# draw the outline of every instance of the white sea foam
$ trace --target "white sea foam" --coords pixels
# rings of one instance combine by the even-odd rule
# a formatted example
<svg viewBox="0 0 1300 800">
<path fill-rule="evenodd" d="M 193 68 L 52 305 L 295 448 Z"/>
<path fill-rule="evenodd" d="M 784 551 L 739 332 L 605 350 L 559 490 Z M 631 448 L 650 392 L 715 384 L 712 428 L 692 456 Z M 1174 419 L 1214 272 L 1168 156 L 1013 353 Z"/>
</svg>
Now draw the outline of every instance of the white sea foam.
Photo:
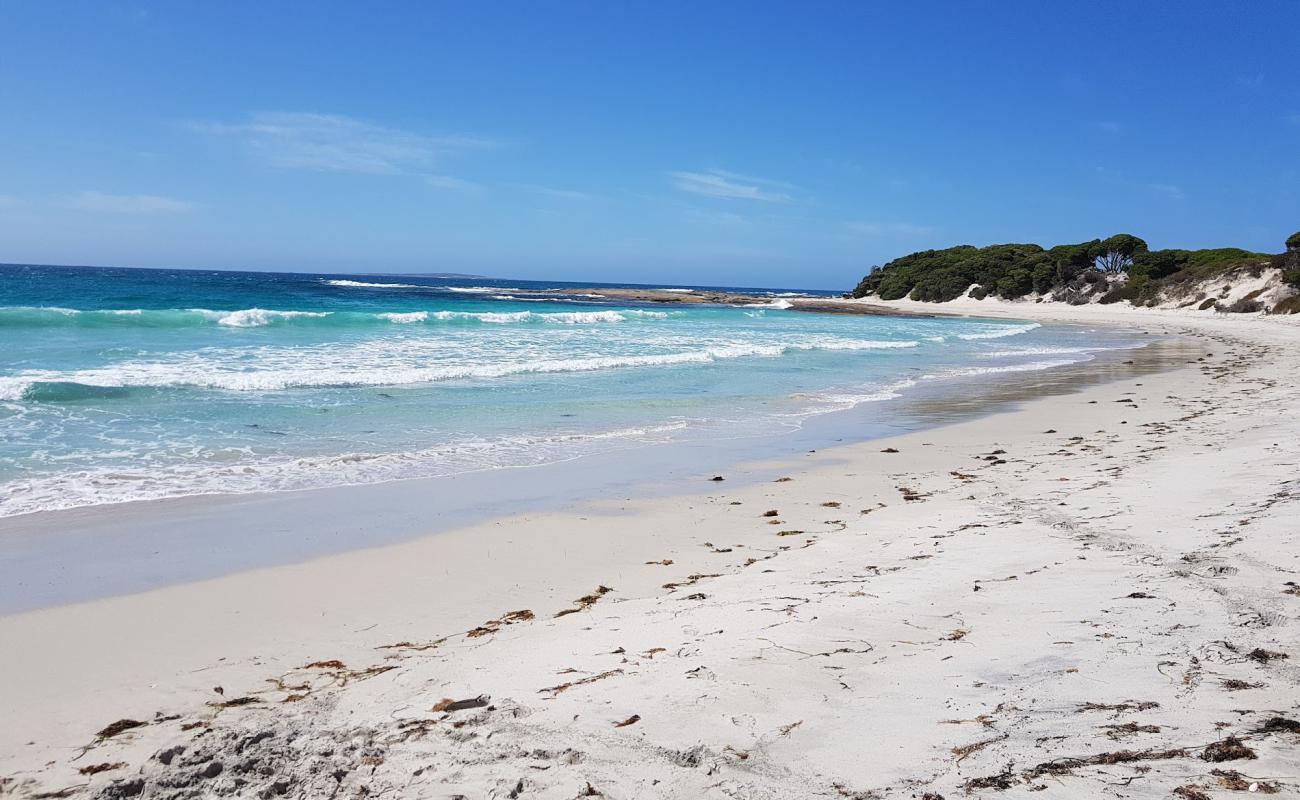
<svg viewBox="0 0 1300 800">
<path fill-rule="evenodd" d="M 486 294 L 517 291 L 521 291 L 516 287 L 462 287 L 444 286 L 439 288 L 455 293 L 482 294 Z"/>
<path fill-rule="evenodd" d="M 1133 349 L 1142 345 L 1135 345 L 1128 347 L 1087 346 L 1075 347 L 1024 347 L 993 351 L 980 354 L 982 358 L 1007 358 L 1040 355 L 1064 355 L 1101 352 L 1116 350 Z"/>
<path fill-rule="evenodd" d="M 1030 323 L 1025 325 L 993 328 L 978 332 L 962 333 L 956 334 L 957 338 L 965 340 L 976 340 L 1000 338 L 1022 334 L 1041 327 L 1040 323 Z"/>
<path fill-rule="evenodd" d="M 667 440 L 688 426 L 684 421 L 674 420 L 663 423 L 606 430 L 481 439 L 469 438 L 428 448 L 390 452 L 369 452 L 295 458 L 272 457 L 221 465 L 218 457 L 205 462 L 141 467 L 99 467 L 73 472 L 46 474 L 0 484 L 0 517 L 60 509 L 189 496 L 299 490 L 346 485 L 373 484 L 392 480 L 439 476 L 557 462 L 608 449 L 611 442 L 641 443 Z"/>
<path fill-rule="evenodd" d="M 192 309 L 196 312 L 213 319 L 219 324 L 230 327 L 258 327 L 272 324 L 273 322 L 301 318 L 322 318 L 330 316 L 332 312 L 286 311 L 251 308 L 231 312 L 215 311 L 204 309 Z"/>
<path fill-rule="evenodd" d="M 437 311 L 429 315 L 434 319 L 446 321 L 458 320 L 497 324 L 524 323 L 532 322 L 569 325 L 607 323 L 619 323 L 635 319 L 665 319 L 670 316 L 670 312 L 649 311 L 636 309 L 582 312 L 537 312 L 529 311 L 507 312 L 489 312 Z"/>
<path fill-rule="evenodd" d="M 357 281 L 342 279 L 336 280 L 324 280 L 323 282 L 328 285 L 340 287 L 365 288 L 430 288 L 421 285 L 401 283 L 381 283 Z"/>
<path fill-rule="evenodd" d="M 767 303 L 757 303 L 743 304 L 742 307 L 749 308 L 777 309 L 782 310 L 792 308 L 793 304 L 789 300 L 781 299 L 777 299 Z"/>
<path fill-rule="evenodd" d="M 385 343 L 382 350 L 373 345 L 348 350 L 293 348 L 278 350 L 260 349 L 255 366 L 237 356 L 220 360 L 195 357 L 170 362 L 132 361 L 95 369 L 63 371 L 30 371 L 0 379 L 0 400 L 20 400 L 38 384 L 68 384 L 101 389 L 134 388 L 178 389 L 191 388 L 239 392 L 275 392 L 288 390 L 416 385 L 463 380 L 490 380 L 525 374 L 575 373 L 632 368 L 648 368 L 710 363 L 748 357 L 774 358 L 793 351 L 824 350 L 872 350 L 916 347 L 917 341 L 875 341 L 812 336 L 785 343 L 764 344 L 735 342 L 662 353 L 567 357 L 509 358 L 495 362 L 478 358 L 425 366 L 425 362 L 439 353 L 441 342 Z M 646 343 L 666 347 L 677 339 Z"/>
<path fill-rule="evenodd" d="M 380 319 L 385 319 L 391 322 L 401 324 L 408 324 L 428 321 L 429 314 L 425 311 L 418 311 L 414 312 L 400 312 L 382 313 L 378 315 Z"/>
</svg>

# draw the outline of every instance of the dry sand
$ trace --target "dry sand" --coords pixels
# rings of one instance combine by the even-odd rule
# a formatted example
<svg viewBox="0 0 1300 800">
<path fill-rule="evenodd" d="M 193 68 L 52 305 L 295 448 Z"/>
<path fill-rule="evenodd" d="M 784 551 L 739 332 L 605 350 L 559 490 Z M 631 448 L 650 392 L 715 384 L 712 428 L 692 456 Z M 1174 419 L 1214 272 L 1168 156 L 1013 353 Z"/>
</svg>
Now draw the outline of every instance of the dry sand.
<svg viewBox="0 0 1300 800">
<path fill-rule="evenodd" d="M 984 303 L 978 313 L 1136 324 L 1195 337 L 1209 354 L 1177 369 L 1029 402 L 1022 409 L 924 432 L 819 452 L 783 465 L 790 480 L 745 484 L 745 467 L 687 497 L 605 501 L 574 513 L 514 516 L 446 535 L 143 593 L 0 618 L 0 795 L 130 797 L 730 798 L 1019 797 L 1224 797 L 1251 790 L 1296 797 L 1300 781 L 1300 523 L 1300 328 L 1289 321 Z"/>
</svg>

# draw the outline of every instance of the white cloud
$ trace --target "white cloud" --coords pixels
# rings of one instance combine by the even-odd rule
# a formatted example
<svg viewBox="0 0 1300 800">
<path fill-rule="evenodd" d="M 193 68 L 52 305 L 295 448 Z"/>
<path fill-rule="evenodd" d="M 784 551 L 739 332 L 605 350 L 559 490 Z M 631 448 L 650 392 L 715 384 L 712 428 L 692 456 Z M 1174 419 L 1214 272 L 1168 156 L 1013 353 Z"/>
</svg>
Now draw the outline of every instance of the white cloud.
<svg viewBox="0 0 1300 800">
<path fill-rule="evenodd" d="M 192 203 L 162 196 L 142 194 L 130 195 L 122 195 L 86 190 L 73 197 L 69 203 L 72 208 L 85 211 L 130 214 L 176 213 L 192 211 L 194 207 Z"/>
<path fill-rule="evenodd" d="M 468 193 L 482 192 L 484 188 L 481 184 L 447 175 L 427 175 L 424 180 L 430 185 L 437 188 Z"/>
<path fill-rule="evenodd" d="M 369 124 L 346 116 L 300 112 L 263 112 L 251 115 L 249 121 L 235 124 L 201 123 L 194 125 L 196 130 L 210 134 L 237 137 L 251 151 L 274 166 L 322 171 L 340 171 L 370 173 L 399 173 L 426 167 L 445 157 L 471 150 L 493 147 L 495 143 L 485 139 L 461 135 L 431 136 Z"/>
<path fill-rule="evenodd" d="M 711 225 L 726 227 L 742 227 L 750 224 L 747 218 L 739 214 L 727 211 L 712 211 L 697 209 L 688 209 L 687 212 L 690 217 L 700 222 Z"/>
<path fill-rule="evenodd" d="M 564 189 L 534 184 L 514 184 L 515 188 L 543 195 L 554 198 L 566 200 L 586 200 L 593 199 L 595 196 L 588 193 L 574 190 Z"/>
<path fill-rule="evenodd" d="M 1169 197 L 1173 199 L 1185 199 L 1185 194 L 1180 186 L 1160 183 L 1149 183 L 1145 185 L 1149 190 Z"/>
<path fill-rule="evenodd" d="M 743 199 L 770 202 L 788 202 L 792 199 L 788 192 L 776 190 L 794 188 L 790 185 L 782 182 L 748 176 L 717 169 L 712 169 L 705 172 L 676 171 L 668 173 L 677 188 L 683 191 L 706 196 L 729 199 Z"/>
<path fill-rule="evenodd" d="M 1106 183 L 1128 188 L 1141 190 L 1175 200 L 1183 200 L 1186 196 L 1182 188 L 1178 185 L 1134 179 L 1122 172 L 1097 165 L 1095 172 L 1100 179 Z"/>
<path fill-rule="evenodd" d="M 845 223 L 845 229 L 852 235 L 868 237 L 908 237 L 925 235 L 934 231 L 931 227 L 902 222 L 856 221 Z"/>
</svg>

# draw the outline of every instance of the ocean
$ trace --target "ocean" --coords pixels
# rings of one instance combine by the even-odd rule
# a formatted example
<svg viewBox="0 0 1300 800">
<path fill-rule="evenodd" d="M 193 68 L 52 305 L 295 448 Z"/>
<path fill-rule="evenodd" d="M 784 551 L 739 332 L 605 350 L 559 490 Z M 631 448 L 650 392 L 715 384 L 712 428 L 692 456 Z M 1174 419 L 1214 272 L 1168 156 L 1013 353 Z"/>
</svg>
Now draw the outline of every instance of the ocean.
<svg viewBox="0 0 1300 800">
<path fill-rule="evenodd" d="M 1011 321 L 814 314 L 785 310 L 792 294 L 830 294 L 784 289 L 742 289 L 771 299 L 745 307 L 616 303 L 574 284 L 432 277 L 58 267 L 0 265 L 0 516 L 189 495 L 286 491 L 437 476 L 548 463 L 656 443 L 795 431 L 811 417 L 901 396 L 919 386 L 950 386 L 955 393 L 971 377 L 1047 369 L 1092 359 L 1100 351 L 1138 347 L 1138 336 L 1118 331 Z M 511 292 L 560 288 L 565 296 L 540 300 Z"/>
</svg>

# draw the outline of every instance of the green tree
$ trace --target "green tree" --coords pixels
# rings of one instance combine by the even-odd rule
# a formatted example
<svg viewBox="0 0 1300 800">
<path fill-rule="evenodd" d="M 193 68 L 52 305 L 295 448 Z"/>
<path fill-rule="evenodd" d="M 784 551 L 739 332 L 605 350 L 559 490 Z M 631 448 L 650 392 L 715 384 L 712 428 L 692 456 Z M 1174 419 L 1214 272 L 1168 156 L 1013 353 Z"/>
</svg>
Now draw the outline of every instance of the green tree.
<svg viewBox="0 0 1300 800">
<path fill-rule="evenodd" d="M 1286 247 L 1288 252 L 1295 252 L 1300 251 L 1300 230 L 1290 236 L 1286 241 Z"/>
<path fill-rule="evenodd" d="M 1126 272 L 1133 264 L 1136 254 L 1148 252 L 1147 242 L 1131 234 L 1117 234 L 1102 241 L 1097 256 L 1097 266 L 1101 271 L 1109 273 L 1119 273 Z"/>
</svg>

